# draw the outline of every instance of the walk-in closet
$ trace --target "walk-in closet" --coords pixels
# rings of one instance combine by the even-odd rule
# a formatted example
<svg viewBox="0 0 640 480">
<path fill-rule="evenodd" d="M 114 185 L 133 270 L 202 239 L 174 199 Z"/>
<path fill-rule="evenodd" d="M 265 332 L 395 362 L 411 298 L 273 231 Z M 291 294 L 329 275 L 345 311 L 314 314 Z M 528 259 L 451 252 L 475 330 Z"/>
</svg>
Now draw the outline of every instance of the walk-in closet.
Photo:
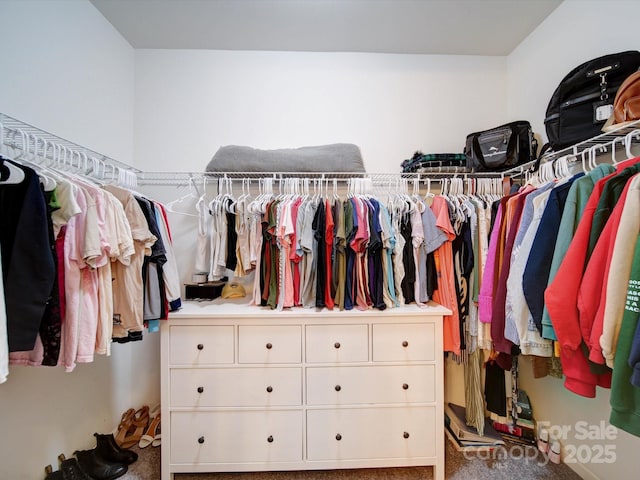
<svg viewBox="0 0 640 480">
<path fill-rule="evenodd" d="M 122 478 L 126 480 L 292 479 L 631 478 L 640 441 L 640 402 L 637 264 L 640 119 L 620 123 L 540 155 L 549 138 L 548 104 L 569 71 L 592 59 L 638 49 L 636 26 L 640 4 L 632 0 L 0 0 L 4 66 L 0 81 L 0 405 L 2 416 L 0 479 Z M 500 126 L 525 125 L 532 152 L 528 161 L 496 168 L 467 168 L 480 149 L 468 136 Z M 607 94 L 607 70 L 593 73 L 601 82 L 593 123 L 615 118 Z M 461 410 L 465 427 L 484 440 L 460 442 L 451 423 Z"/>
</svg>

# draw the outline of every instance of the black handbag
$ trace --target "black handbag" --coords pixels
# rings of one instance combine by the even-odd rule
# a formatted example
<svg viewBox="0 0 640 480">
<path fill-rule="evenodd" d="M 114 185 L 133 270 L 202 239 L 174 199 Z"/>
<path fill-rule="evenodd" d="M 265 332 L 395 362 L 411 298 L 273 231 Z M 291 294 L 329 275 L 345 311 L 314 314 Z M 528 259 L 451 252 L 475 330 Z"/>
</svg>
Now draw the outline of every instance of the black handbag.
<svg viewBox="0 0 640 480">
<path fill-rule="evenodd" d="M 625 79 L 640 68 L 640 51 L 626 51 L 600 57 L 581 64 L 566 75 L 553 93 L 546 111 L 545 128 L 550 145 L 556 151 L 600 134 L 603 126 L 613 111 L 613 105 L 617 90 Z"/>
<path fill-rule="evenodd" d="M 530 123 L 526 121 L 516 121 L 488 130 L 473 133 L 467 136 L 464 152 L 467 160 L 467 168 L 474 172 L 506 170 L 528 162 L 536 158 L 537 146 Z"/>
</svg>

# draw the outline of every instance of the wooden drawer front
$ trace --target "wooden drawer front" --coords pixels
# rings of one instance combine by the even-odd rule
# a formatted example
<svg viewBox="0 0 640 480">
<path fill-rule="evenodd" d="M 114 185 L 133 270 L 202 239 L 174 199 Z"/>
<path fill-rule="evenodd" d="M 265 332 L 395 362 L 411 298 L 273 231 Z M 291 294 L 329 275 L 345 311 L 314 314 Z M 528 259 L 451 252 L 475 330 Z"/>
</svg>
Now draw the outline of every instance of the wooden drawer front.
<svg viewBox="0 0 640 480">
<path fill-rule="evenodd" d="M 239 363 L 301 363 L 301 327 L 296 325 L 294 326 L 262 326 L 255 325 L 251 326 L 239 326 Z"/>
<path fill-rule="evenodd" d="M 260 406 L 287 406 L 302 405 L 302 368 L 272 368 L 228 368 L 206 369 L 172 369 L 170 374 L 171 407 L 177 407 Z"/>
<path fill-rule="evenodd" d="M 408 408 L 376 408 L 354 409 L 312 410 L 307 411 L 307 453 L 309 461 L 398 458 L 434 457 L 436 453 L 436 441 L 442 441 L 436 437 L 435 418 L 435 407 L 410 407 Z"/>
<path fill-rule="evenodd" d="M 175 412 L 171 413 L 170 462 L 176 464 L 265 462 L 269 463 L 302 461 L 302 411 L 225 411 L 223 412 Z"/>
<path fill-rule="evenodd" d="M 373 361 L 431 361 L 435 360 L 435 326 L 432 322 L 423 324 L 377 324 L 373 325 Z"/>
<path fill-rule="evenodd" d="M 314 405 L 378 404 L 383 403 L 427 403 L 435 401 L 435 367 L 431 365 L 415 365 L 411 366 L 361 366 L 339 367 L 307 367 L 307 404 Z"/>
<path fill-rule="evenodd" d="M 312 363 L 366 362 L 368 359 L 368 325 L 312 325 L 306 327 L 306 362 Z"/>
<path fill-rule="evenodd" d="M 233 326 L 229 325 L 201 326 L 179 326 L 171 325 L 170 330 L 169 363 L 175 365 L 227 364 L 234 363 L 234 339 Z"/>
</svg>

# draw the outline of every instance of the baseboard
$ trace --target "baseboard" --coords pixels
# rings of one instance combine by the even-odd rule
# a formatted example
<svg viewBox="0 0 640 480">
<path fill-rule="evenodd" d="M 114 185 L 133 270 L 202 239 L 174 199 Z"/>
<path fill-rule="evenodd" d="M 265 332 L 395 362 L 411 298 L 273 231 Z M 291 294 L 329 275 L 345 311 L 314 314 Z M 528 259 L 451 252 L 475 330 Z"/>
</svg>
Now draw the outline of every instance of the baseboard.
<svg viewBox="0 0 640 480">
<path fill-rule="evenodd" d="M 577 462 L 573 463 L 566 464 L 577 474 L 584 480 L 602 480 L 597 476 L 582 463 Z"/>
</svg>

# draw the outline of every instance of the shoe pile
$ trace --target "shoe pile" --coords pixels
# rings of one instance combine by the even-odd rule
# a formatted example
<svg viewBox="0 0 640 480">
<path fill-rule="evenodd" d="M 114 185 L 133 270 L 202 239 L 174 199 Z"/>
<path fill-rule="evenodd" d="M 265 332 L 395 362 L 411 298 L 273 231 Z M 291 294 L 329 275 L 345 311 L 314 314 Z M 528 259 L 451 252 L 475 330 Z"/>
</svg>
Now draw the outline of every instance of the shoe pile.
<svg viewBox="0 0 640 480">
<path fill-rule="evenodd" d="M 104 435 L 95 433 L 96 441 L 96 447 L 91 450 L 74 451 L 75 458 L 66 459 L 63 453 L 58 456 L 59 464 L 59 470 L 54 472 L 50 464 L 45 469 L 46 476 L 44 480 L 114 480 L 124 475 L 127 471 L 129 465 L 136 461 L 138 457 L 136 453 L 118 446 L 112 434 Z"/>
<path fill-rule="evenodd" d="M 63 453 L 58 456 L 60 470 L 54 471 L 49 464 L 45 469 L 45 480 L 114 480 L 124 475 L 128 471 L 128 466 L 138 460 L 138 454 L 128 449 L 136 445 L 142 448 L 150 446 L 157 447 L 161 444 L 160 421 L 160 405 L 155 406 L 151 411 L 146 405 L 137 410 L 130 408 L 124 413 L 116 430 L 109 434 L 93 434 L 96 438 L 96 447 L 91 450 L 80 450 L 74 452 L 75 457 L 66 459 Z"/>
</svg>

